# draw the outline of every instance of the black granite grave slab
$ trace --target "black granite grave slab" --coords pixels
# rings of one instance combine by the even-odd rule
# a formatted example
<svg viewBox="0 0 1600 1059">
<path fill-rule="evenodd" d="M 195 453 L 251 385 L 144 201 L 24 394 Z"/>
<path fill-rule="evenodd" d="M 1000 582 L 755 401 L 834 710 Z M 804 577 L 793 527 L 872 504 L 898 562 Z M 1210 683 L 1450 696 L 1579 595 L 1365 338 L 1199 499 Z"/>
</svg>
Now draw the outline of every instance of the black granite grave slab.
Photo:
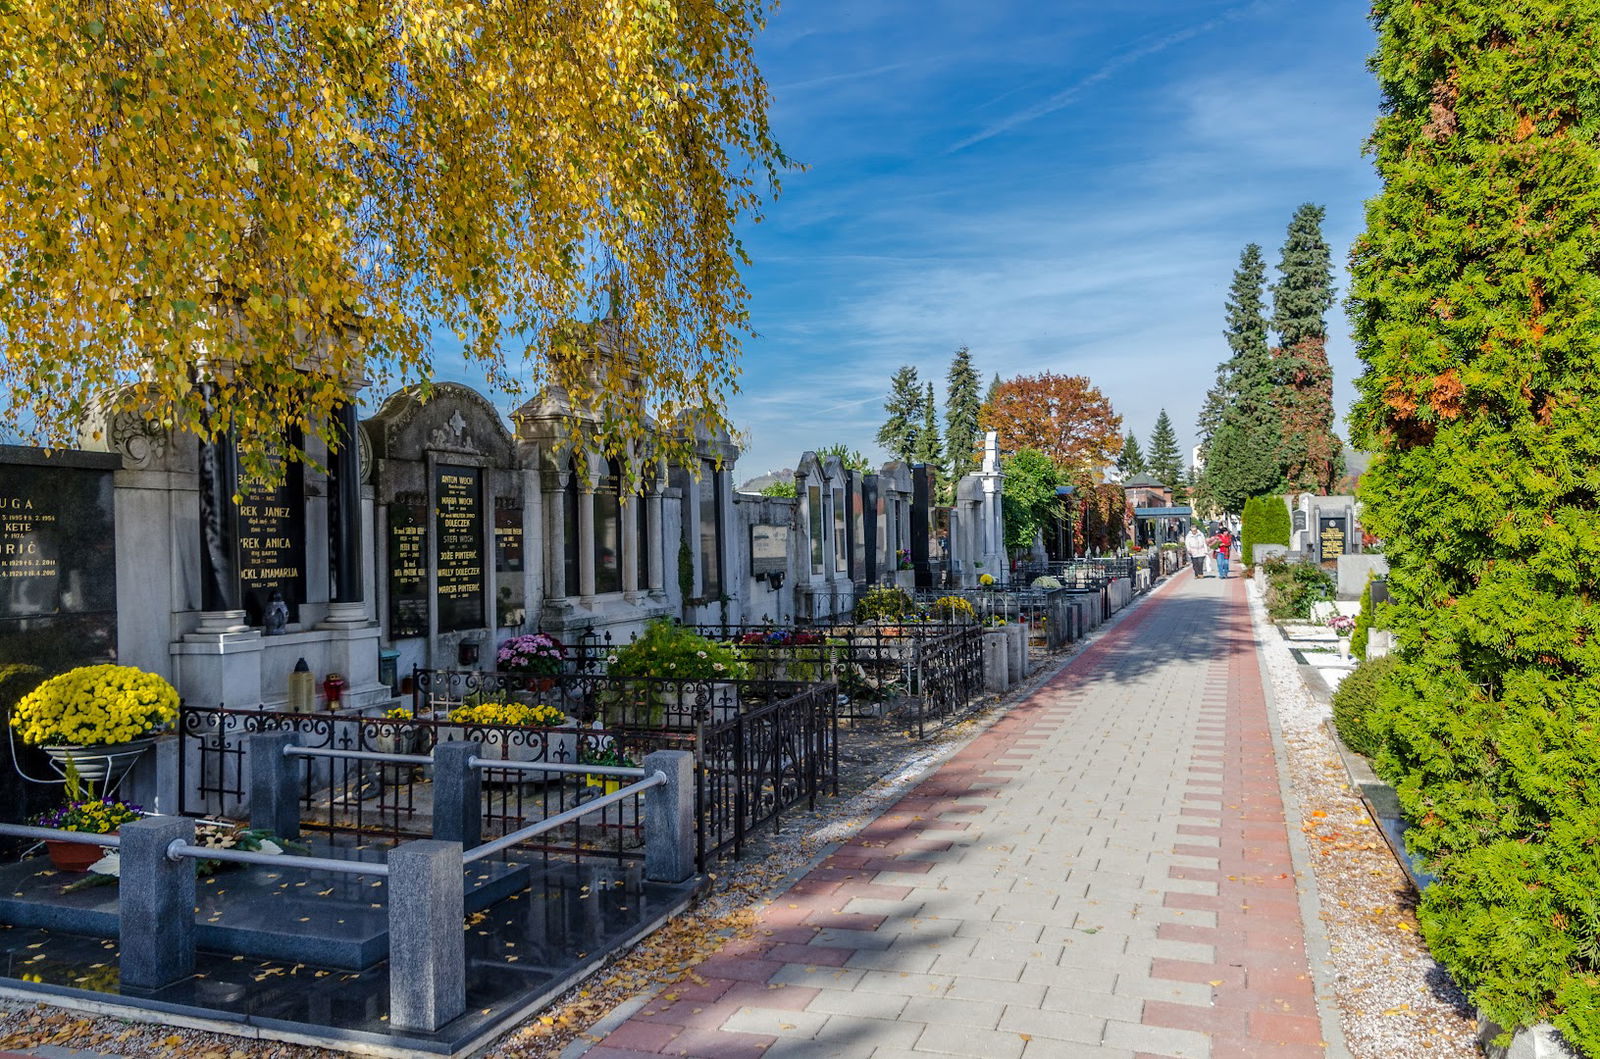
<svg viewBox="0 0 1600 1059">
<path fill-rule="evenodd" d="M 310 962 L 331 968 L 358 970 L 371 967 L 386 957 L 388 945 L 387 888 L 382 878 L 288 868 L 229 866 L 197 881 L 197 945 L 201 948 L 254 957 Z M 63 893 L 63 889 L 86 876 L 56 871 L 44 857 L 0 866 L 0 922 L 112 938 L 118 935 L 118 887 L 112 884 Z M 528 869 L 523 865 L 480 861 L 465 872 L 465 912 L 478 913 L 529 884 Z M 385 849 L 316 840 L 310 852 L 318 856 L 382 862 Z"/>
<path fill-rule="evenodd" d="M 218 1032 L 292 1040 L 398 1056 L 470 1054 L 594 970 L 610 952 L 634 942 L 687 904 L 699 880 L 673 885 L 643 882 L 638 866 L 530 862 L 522 866 L 532 880 L 530 888 L 511 894 L 467 920 L 467 1013 L 433 1034 L 399 1030 L 388 1025 L 388 963 L 357 971 L 341 970 L 298 959 L 268 960 L 201 949 L 193 977 L 148 994 L 121 987 L 117 972 L 117 941 L 25 926 L 0 926 L 0 992 L 70 1006 L 76 1003 L 111 1004 L 124 1014 L 155 1021 L 173 1015 L 210 1021 Z"/>
</svg>

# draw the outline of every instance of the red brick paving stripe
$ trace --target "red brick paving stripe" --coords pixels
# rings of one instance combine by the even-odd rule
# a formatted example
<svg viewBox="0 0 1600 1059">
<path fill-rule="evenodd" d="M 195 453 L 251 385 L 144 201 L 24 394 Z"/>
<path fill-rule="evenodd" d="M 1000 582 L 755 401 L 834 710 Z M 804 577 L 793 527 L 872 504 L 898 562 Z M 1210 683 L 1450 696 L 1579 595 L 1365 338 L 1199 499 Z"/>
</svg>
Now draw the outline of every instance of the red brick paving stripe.
<svg viewBox="0 0 1600 1059">
<path fill-rule="evenodd" d="M 1153 960 L 1152 977 L 1212 985 L 1213 1005 L 1208 1008 L 1150 1001 L 1144 1005 L 1142 1022 L 1147 1025 L 1204 1032 L 1211 1037 L 1211 1059 L 1310 1059 L 1324 1054 L 1314 989 L 1304 951 L 1304 937 L 1277 768 L 1242 582 L 1236 582 L 1227 593 L 1217 641 L 1220 653 L 1210 661 L 1204 704 L 1226 704 L 1220 763 L 1214 744 L 1193 755 L 1190 784 L 1220 784 L 1219 829 L 1180 824 L 1178 833 L 1218 837 L 1217 847 L 1179 843 L 1174 853 L 1217 859 L 1219 870 L 1173 867 L 1170 878 L 1215 881 L 1218 896 L 1167 893 L 1165 907 L 1216 911 L 1216 927 L 1163 923 L 1157 937 L 1213 945 L 1214 965 L 1163 959 Z M 1226 678 L 1227 692 L 1221 695 L 1211 683 Z M 1219 728 L 1208 719 L 1198 730 L 1213 732 Z"/>
</svg>

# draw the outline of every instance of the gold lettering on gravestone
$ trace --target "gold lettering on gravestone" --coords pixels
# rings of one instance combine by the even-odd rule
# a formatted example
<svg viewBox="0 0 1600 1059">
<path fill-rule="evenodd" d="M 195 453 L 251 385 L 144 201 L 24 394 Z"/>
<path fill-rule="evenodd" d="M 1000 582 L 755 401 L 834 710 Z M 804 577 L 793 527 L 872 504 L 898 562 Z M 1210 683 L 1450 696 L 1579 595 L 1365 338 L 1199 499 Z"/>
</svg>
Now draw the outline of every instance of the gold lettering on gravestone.
<svg viewBox="0 0 1600 1059">
<path fill-rule="evenodd" d="M 284 589 L 303 575 L 297 540 L 304 527 L 299 524 L 289 480 L 273 485 L 258 479 L 246 479 L 240 482 L 242 497 L 238 507 L 240 579 L 247 588 Z M 293 599 L 299 594 L 285 591 L 285 597 Z"/>
<path fill-rule="evenodd" d="M 484 620 L 483 610 L 484 576 L 483 510 L 480 471 L 476 468 L 442 466 L 437 469 L 435 493 L 435 520 L 437 536 L 437 573 L 436 580 L 440 630 L 451 631 L 482 627 Z"/>
<path fill-rule="evenodd" d="M 1345 530 L 1342 523 L 1324 523 L 1320 535 L 1321 554 L 1324 559 L 1337 556 L 1343 554 L 1345 550 Z"/>
<path fill-rule="evenodd" d="M 43 537 L 58 520 L 54 512 L 39 510 L 32 498 L 17 496 L 0 496 L 0 577 L 56 578 L 60 575 L 57 556 L 48 553 L 42 545 Z"/>
</svg>

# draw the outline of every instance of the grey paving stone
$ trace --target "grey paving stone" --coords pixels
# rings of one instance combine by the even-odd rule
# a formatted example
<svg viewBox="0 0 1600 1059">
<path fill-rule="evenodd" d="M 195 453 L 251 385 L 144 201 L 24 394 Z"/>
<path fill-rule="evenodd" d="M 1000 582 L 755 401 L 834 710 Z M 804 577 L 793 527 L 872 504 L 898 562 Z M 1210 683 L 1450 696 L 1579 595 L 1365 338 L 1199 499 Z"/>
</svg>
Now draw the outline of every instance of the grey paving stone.
<svg viewBox="0 0 1600 1059">
<path fill-rule="evenodd" d="M 805 1007 L 807 1011 L 825 1014 L 885 1020 L 896 1019 L 904 1007 L 907 997 L 889 994 L 858 992 L 840 989 L 824 989 Z"/>
<path fill-rule="evenodd" d="M 935 1026 L 956 1026 L 980 1029 L 992 1029 L 996 1027 L 1004 1008 L 1002 1004 L 986 1001 L 952 999 L 947 996 L 934 997 L 912 996 L 903 1010 L 903 1016 Z M 919 1042 L 919 1047 L 927 1047 Z"/>
<path fill-rule="evenodd" d="M 1147 1026 L 1117 1021 L 1107 1021 L 1103 1040 L 1107 1045 L 1181 1059 L 1210 1059 L 1210 1040 L 1206 1035 L 1194 1031 Z"/>
<path fill-rule="evenodd" d="M 1008 1005 L 1000 1018 L 999 1028 L 1035 1037 L 1047 1037 L 1089 1044 L 1096 1044 L 1102 1041 L 1106 1018 L 1077 1012 L 1031 1008 L 1018 1005 Z"/>
<path fill-rule="evenodd" d="M 828 1020 L 828 1015 L 814 1012 L 752 1007 L 743 1007 L 734 1012 L 723 1024 L 722 1029 L 728 1031 L 772 1035 L 782 1037 L 811 1038 L 816 1036 Z"/>
</svg>

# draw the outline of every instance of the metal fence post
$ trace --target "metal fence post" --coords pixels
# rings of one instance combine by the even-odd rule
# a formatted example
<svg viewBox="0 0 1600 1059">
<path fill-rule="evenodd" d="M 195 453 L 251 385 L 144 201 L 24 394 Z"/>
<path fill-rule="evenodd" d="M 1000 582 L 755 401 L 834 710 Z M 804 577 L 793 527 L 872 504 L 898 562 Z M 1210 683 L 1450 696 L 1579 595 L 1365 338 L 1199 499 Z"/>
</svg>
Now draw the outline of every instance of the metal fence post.
<svg viewBox="0 0 1600 1059">
<path fill-rule="evenodd" d="M 481 744 L 473 740 L 439 742 L 434 748 L 434 799 L 433 838 L 438 841 L 458 843 L 463 849 L 471 849 L 482 842 L 481 772 L 468 764 L 469 759 L 481 753 Z"/>
<path fill-rule="evenodd" d="M 119 939 L 120 980 L 124 986 L 153 990 L 172 984 L 193 974 L 195 954 L 195 862 L 189 859 L 169 860 L 166 850 L 176 841 L 193 842 L 195 821 L 185 817 L 153 816 L 122 825 L 120 832 Z"/>
<path fill-rule="evenodd" d="M 286 755 L 287 749 L 298 743 L 298 733 L 291 731 L 254 732 L 245 738 L 250 759 L 249 785 L 247 792 L 250 825 L 280 837 L 294 839 L 300 834 L 300 801 L 293 763 Z"/>
<path fill-rule="evenodd" d="M 695 853 L 694 820 L 694 756 L 687 751 L 655 751 L 644 756 L 643 765 L 647 778 L 658 771 L 666 776 L 666 782 L 645 791 L 645 878 L 652 881 L 677 883 L 694 875 Z"/>
<path fill-rule="evenodd" d="M 388 902 L 390 1001 L 389 1024 L 404 1029 L 434 1031 L 461 1015 L 466 1009 L 464 909 L 464 875 L 460 843 L 421 839 L 403 844 L 389 851 Z"/>
</svg>

